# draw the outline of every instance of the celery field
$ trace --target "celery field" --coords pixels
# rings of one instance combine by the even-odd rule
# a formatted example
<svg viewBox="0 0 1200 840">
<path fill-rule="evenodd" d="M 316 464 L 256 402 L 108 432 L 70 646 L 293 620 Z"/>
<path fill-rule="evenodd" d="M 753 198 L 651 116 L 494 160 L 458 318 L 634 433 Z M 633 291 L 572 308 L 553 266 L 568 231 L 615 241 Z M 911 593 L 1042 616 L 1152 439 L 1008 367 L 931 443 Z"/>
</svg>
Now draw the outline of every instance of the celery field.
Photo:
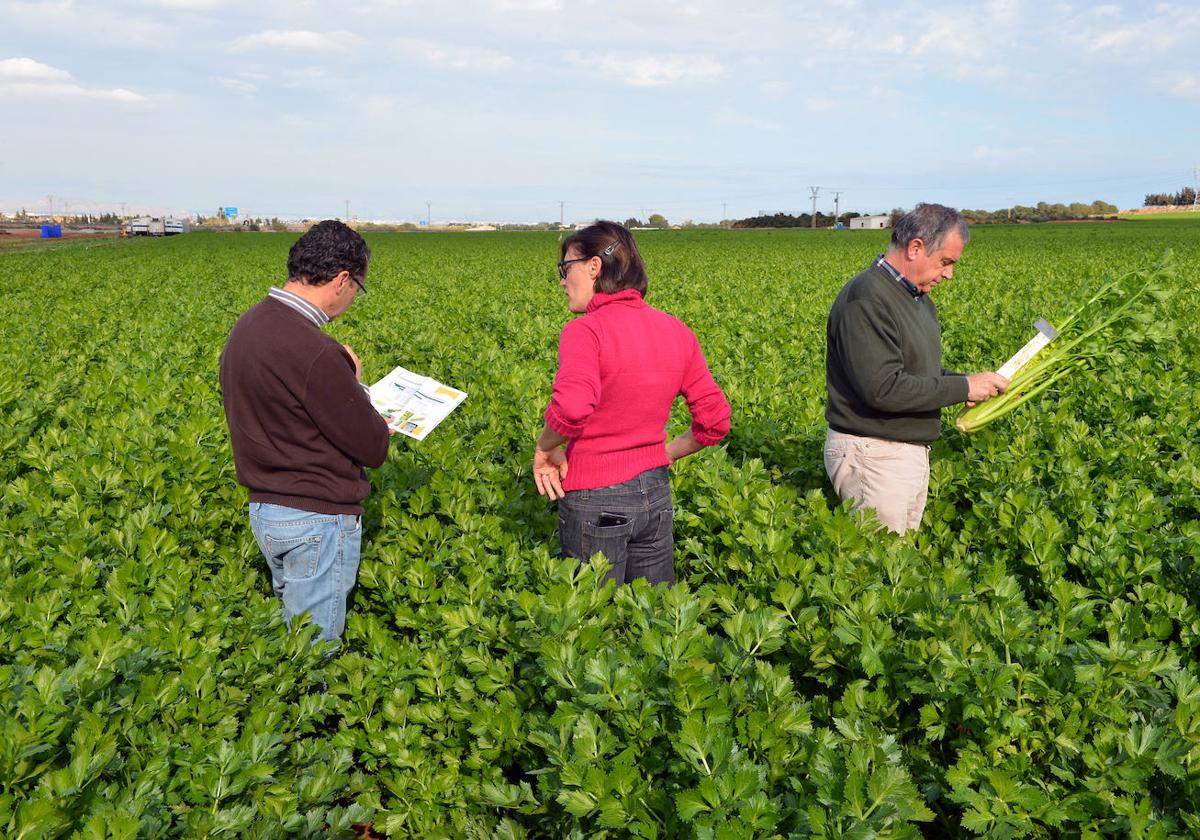
<svg viewBox="0 0 1200 840">
<path fill-rule="evenodd" d="M 366 505 L 362 564 L 342 650 L 328 659 L 286 628 L 246 520 L 245 490 L 236 484 L 217 380 L 217 359 L 235 318 L 283 279 L 291 234 L 201 234 L 0 253 L 7 308 L 0 352 L 0 836 L 19 838 L 295 837 L 614 838 L 1197 837 L 1200 820 L 1200 226 L 1184 220 L 976 228 L 953 279 L 936 289 L 946 366 L 964 372 L 996 368 L 1032 335 L 1034 319 L 1063 320 L 1105 277 L 1148 267 L 1172 248 L 1171 294 L 1108 357 L 970 436 L 954 431 L 955 408 L 944 411 L 922 531 L 906 538 L 869 533 L 833 497 L 822 467 L 825 317 L 839 287 L 885 248 L 887 231 L 673 231 L 636 233 L 650 273 L 649 302 L 690 324 L 734 409 L 730 437 L 673 468 L 677 588 L 597 590 L 601 570 L 558 559 L 555 511 L 535 490 L 529 465 L 555 369 L 558 332 L 569 316 L 556 276 L 556 234 L 367 234 L 373 253 L 366 294 L 327 331 L 356 349 L 372 382 L 399 364 L 470 392 L 469 399 L 422 443 L 395 438 Z M 687 424 L 681 401 L 670 432 Z"/>
</svg>

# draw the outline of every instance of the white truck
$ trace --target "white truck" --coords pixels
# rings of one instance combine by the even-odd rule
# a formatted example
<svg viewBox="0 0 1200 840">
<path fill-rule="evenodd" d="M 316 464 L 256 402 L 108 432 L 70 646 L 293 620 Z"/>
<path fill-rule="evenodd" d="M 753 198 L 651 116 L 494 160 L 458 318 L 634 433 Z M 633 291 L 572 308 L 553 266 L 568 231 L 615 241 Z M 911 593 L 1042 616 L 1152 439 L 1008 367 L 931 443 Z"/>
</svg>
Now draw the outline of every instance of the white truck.
<svg viewBox="0 0 1200 840">
<path fill-rule="evenodd" d="M 127 233 L 131 236 L 162 236 L 186 233 L 188 228 L 185 220 L 172 217 L 163 218 L 143 216 L 131 219 L 127 226 Z"/>
</svg>

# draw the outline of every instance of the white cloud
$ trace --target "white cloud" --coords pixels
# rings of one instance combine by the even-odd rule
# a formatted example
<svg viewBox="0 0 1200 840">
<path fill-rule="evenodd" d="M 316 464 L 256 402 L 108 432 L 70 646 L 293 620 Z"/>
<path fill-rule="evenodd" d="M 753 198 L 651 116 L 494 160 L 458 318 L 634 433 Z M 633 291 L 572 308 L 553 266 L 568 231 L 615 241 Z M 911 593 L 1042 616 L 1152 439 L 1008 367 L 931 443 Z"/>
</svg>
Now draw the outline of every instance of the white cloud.
<svg viewBox="0 0 1200 840">
<path fill-rule="evenodd" d="M 400 50 L 408 56 L 432 67 L 461 71 L 497 72 L 508 68 L 513 64 L 513 60 L 509 55 L 486 48 L 453 45 L 417 39 L 402 39 L 399 43 Z"/>
<path fill-rule="evenodd" d="M 35 2 L 0 2 L 0 14 L 5 24 L 5 34 L 15 39 L 18 33 L 42 33 L 55 44 L 76 43 L 85 44 L 89 52 L 105 47 L 161 48 L 165 44 L 173 42 L 177 31 L 175 27 L 155 19 L 154 15 L 132 13 L 117 3 L 84 3 L 71 0 L 39 0 Z"/>
<path fill-rule="evenodd" d="M 354 34 L 345 31 L 319 32 L 308 30 L 271 30 L 240 37 L 231 42 L 228 48 L 229 52 L 242 52 L 265 48 L 318 52 L 344 52 L 350 50 L 359 40 Z"/>
<path fill-rule="evenodd" d="M 562 0 L 493 0 L 490 4 L 497 12 L 558 12 L 562 10 Z"/>
<path fill-rule="evenodd" d="M 1156 80 L 1157 87 L 1169 95 L 1176 97 L 1200 100 L 1200 74 L 1194 73 L 1181 73 L 1168 74 Z"/>
<path fill-rule="evenodd" d="M 985 52 L 986 45 L 979 32 L 966 22 L 945 18 L 931 20 L 923 29 L 920 37 L 912 48 L 912 53 L 919 56 L 932 55 L 937 56 L 940 61 L 948 57 L 968 60 L 977 57 Z"/>
<path fill-rule="evenodd" d="M 137 103 L 145 101 L 147 97 L 124 88 L 101 89 L 85 87 L 76 82 L 68 71 L 41 63 L 29 58 L 19 57 L 0 60 L 0 97 L 71 98 L 82 98 L 115 101 L 125 103 Z"/>
<path fill-rule="evenodd" d="M 215 77 L 215 81 L 224 87 L 236 93 L 247 94 L 251 94 L 257 92 L 257 86 L 249 82 L 240 79 L 225 77 Z"/>
<path fill-rule="evenodd" d="M 671 54 L 655 57 L 630 57 L 610 55 L 594 57 L 573 52 L 569 57 L 579 66 L 586 69 L 595 69 L 606 76 L 618 79 L 632 86 L 647 87 L 713 79 L 721 75 L 725 68 L 712 57 Z"/>
<path fill-rule="evenodd" d="M 59 98 L 80 98 L 112 101 L 130 104 L 146 102 L 145 96 L 123 88 L 105 89 L 88 89 L 73 83 L 58 83 L 40 84 L 0 81 L 0 97 L 35 97 L 40 99 Z"/>
<path fill-rule="evenodd" d="M 0 81 L 25 81 L 70 80 L 72 76 L 69 72 L 43 64 L 32 59 L 23 57 L 17 57 L 0 60 Z"/>
<path fill-rule="evenodd" d="M 286 72 L 281 75 L 283 86 L 287 88 L 320 91 L 326 91 L 333 90 L 339 87 L 340 83 L 319 67 L 307 67 Z"/>
<path fill-rule="evenodd" d="M 1193 51 L 1196 39 L 1200 37 L 1200 9 L 1163 3 L 1125 18 L 1119 8 L 1111 6 L 1093 8 L 1073 22 L 1072 29 L 1078 32 L 1068 39 L 1080 45 L 1092 55 L 1132 62 L 1161 62 L 1174 50 L 1182 50 L 1185 56 Z"/>
<path fill-rule="evenodd" d="M 144 5 L 172 10 L 191 11 L 206 11 L 215 9 L 225 5 L 226 0 L 141 0 Z"/>
</svg>

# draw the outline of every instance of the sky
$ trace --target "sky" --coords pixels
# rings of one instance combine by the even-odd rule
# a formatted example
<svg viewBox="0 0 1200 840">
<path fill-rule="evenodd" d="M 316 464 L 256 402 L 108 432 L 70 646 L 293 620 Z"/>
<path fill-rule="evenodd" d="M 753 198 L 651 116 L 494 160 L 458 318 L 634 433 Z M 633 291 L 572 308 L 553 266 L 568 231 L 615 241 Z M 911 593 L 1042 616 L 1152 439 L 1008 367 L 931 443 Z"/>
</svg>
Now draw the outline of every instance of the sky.
<svg viewBox="0 0 1200 840">
<path fill-rule="evenodd" d="M 674 222 L 708 222 L 778 211 L 797 213 L 817 209 L 878 213 L 928 200 L 975 209 L 1100 199 L 1130 209 L 1151 192 L 1175 192 L 1194 183 L 1200 160 L 1200 5 L 1193 2 L 1074 2 L 909 0 L 739 3 L 728 0 L 462 0 L 458 2 L 242 0 L 0 1 L 0 210 L 212 213 L 236 205 L 243 216 L 360 219 L 524 222 L 663 216 Z"/>
</svg>

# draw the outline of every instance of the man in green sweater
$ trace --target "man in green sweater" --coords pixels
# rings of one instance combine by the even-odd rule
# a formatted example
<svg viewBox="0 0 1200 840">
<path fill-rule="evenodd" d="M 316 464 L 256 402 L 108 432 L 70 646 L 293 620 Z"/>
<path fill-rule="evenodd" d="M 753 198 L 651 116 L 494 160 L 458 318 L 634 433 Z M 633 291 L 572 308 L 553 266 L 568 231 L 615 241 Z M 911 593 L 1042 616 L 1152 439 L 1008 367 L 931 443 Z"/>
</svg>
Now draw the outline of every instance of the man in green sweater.
<svg viewBox="0 0 1200 840">
<path fill-rule="evenodd" d="M 827 472 L 839 498 L 853 500 L 856 509 L 872 509 L 882 525 L 899 534 L 919 526 L 926 502 L 929 476 L 928 451 L 940 432 L 940 409 L 958 403 L 974 404 L 1002 393 L 1009 382 L 994 371 L 963 375 L 941 367 L 940 325 L 929 291 L 951 277 L 970 233 L 957 211 L 937 204 L 920 204 L 894 225 L 889 250 L 844 286 L 832 306 L 827 325 L 827 437 L 823 456 Z"/>
</svg>

